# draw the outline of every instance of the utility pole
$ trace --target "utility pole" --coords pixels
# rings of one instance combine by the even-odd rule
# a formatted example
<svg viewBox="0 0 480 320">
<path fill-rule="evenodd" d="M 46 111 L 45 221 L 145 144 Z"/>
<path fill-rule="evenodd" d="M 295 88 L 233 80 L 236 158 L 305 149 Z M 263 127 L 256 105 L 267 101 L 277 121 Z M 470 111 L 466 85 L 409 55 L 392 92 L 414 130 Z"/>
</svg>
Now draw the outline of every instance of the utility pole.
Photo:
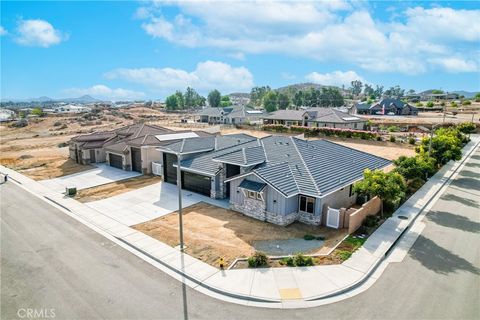
<svg viewBox="0 0 480 320">
<path fill-rule="evenodd" d="M 181 164 L 180 166 L 181 158 L 181 153 L 179 152 L 175 155 L 177 155 L 177 181 L 178 197 L 178 201 L 179 209 L 178 207 L 179 223 L 179 231 L 180 247 L 180 251 L 183 252 L 184 250 L 183 227 L 183 223 L 182 206 L 182 196 L 181 175 Z"/>
</svg>

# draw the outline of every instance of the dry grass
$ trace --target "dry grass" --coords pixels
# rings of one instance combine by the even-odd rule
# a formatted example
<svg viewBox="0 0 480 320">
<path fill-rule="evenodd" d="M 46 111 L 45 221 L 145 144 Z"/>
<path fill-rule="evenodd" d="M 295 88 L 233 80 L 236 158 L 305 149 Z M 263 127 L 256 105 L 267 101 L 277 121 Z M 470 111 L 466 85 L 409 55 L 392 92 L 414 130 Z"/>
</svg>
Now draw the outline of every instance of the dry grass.
<svg viewBox="0 0 480 320">
<path fill-rule="evenodd" d="M 301 238 L 306 234 L 323 235 L 326 239 L 323 247 L 308 253 L 313 254 L 324 253 L 337 244 L 344 236 L 345 232 L 327 228 L 308 225 L 296 222 L 286 227 L 279 226 L 244 216 L 240 213 L 204 203 L 200 203 L 184 209 L 184 236 L 187 253 L 207 263 L 216 266 L 219 258 L 223 257 L 227 265 L 233 262 L 236 258 L 251 256 L 255 250 L 250 243 L 255 240 L 276 240 L 296 238 Z M 133 226 L 133 228 L 174 247 L 179 244 L 178 231 L 178 213 L 174 213 L 143 223 Z"/>
<path fill-rule="evenodd" d="M 147 186 L 160 182 L 162 178 L 155 176 L 150 176 L 144 175 L 128 179 L 114 182 L 78 191 L 75 199 L 83 203 L 95 201 L 104 199 L 127 192 Z"/>
</svg>

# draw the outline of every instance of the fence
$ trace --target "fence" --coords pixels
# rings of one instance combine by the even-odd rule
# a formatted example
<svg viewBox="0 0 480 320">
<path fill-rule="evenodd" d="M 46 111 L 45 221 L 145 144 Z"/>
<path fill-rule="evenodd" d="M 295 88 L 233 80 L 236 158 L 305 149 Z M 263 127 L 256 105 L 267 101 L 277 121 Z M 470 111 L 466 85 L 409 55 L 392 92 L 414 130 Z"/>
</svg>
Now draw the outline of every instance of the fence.
<svg viewBox="0 0 480 320">
<path fill-rule="evenodd" d="M 360 209 L 354 211 L 350 209 L 345 212 L 345 220 L 344 227 L 348 228 L 348 233 L 350 234 L 356 231 L 360 227 L 367 216 L 375 215 L 379 213 L 381 208 L 381 200 L 377 197 L 373 197 L 369 202 L 364 203 Z"/>
</svg>

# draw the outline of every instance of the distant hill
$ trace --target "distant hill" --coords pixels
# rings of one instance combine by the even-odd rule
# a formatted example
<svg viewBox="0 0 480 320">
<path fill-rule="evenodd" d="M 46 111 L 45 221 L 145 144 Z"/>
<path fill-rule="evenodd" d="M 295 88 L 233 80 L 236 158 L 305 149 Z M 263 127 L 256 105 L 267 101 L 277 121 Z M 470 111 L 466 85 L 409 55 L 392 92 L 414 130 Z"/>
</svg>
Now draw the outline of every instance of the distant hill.
<svg viewBox="0 0 480 320">
<path fill-rule="evenodd" d="M 38 98 L 16 99 L 10 99 L 6 98 L 2 99 L 2 102 L 6 102 L 25 103 L 40 103 L 55 102 L 76 103 L 87 104 L 89 103 L 102 102 L 102 100 L 97 99 L 88 95 L 83 95 L 83 96 L 76 98 L 72 98 L 54 99 L 47 96 L 42 96 Z"/>
<path fill-rule="evenodd" d="M 308 90 L 311 88 L 318 89 L 322 89 L 320 88 L 325 87 L 324 85 L 312 83 L 297 83 L 299 84 L 294 84 L 278 88 L 276 90 L 280 92 L 291 91 Z"/>
<path fill-rule="evenodd" d="M 453 91 L 453 93 L 460 95 L 466 96 L 464 97 L 468 99 L 470 98 L 474 98 L 473 97 L 480 92 L 476 91 L 478 92 L 461 91 Z"/>
<path fill-rule="evenodd" d="M 84 95 L 82 96 L 77 98 L 73 98 L 59 99 L 59 101 L 70 103 L 91 103 L 100 102 L 101 100 L 94 98 L 89 95 Z"/>
</svg>

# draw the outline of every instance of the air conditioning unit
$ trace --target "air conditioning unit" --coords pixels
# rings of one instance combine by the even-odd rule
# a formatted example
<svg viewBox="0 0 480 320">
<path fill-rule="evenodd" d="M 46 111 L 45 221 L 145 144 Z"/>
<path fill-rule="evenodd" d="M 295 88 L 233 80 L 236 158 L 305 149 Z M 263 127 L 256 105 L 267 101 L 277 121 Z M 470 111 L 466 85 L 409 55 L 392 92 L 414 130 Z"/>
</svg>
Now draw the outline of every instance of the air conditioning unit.
<svg viewBox="0 0 480 320">
<path fill-rule="evenodd" d="M 66 187 L 66 192 L 64 193 L 68 196 L 75 196 L 77 192 L 77 188 L 75 187 Z"/>
</svg>

